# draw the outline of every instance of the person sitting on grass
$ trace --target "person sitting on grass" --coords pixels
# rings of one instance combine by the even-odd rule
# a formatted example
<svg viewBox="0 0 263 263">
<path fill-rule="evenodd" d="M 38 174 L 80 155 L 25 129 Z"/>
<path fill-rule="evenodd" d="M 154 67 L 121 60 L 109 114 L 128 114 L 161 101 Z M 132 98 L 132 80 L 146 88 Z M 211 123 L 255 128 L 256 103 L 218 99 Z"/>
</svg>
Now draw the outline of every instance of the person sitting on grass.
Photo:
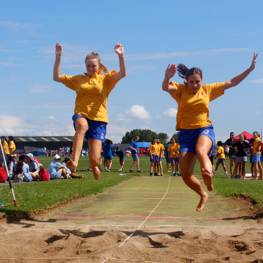
<svg viewBox="0 0 263 263">
<path fill-rule="evenodd" d="M 32 153 L 27 153 L 29 154 L 25 154 L 26 162 L 28 164 L 29 168 L 29 172 L 31 175 L 33 179 L 33 181 L 36 181 L 40 179 L 39 173 L 40 169 L 40 165 L 36 162 Z"/>
<path fill-rule="evenodd" d="M 70 179 L 72 178 L 68 175 L 67 171 L 63 165 L 59 163 L 60 157 L 57 153 L 54 157 L 54 159 L 50 164 L 48 168 L 48 172 L 50 175 L 50 180 L 60 179 L 62 176 L 65 179 Z"/>
<path fill-rule="evenodd" d="M 61 162 L 62 166 L 64 166 L 69 176 L 72 178 L 80 179 L 83 178 L 83 175 L 79 175 L 71 172 L 69 168 L 67 167 L 66 166 L 67 162 L 71 159 L 70 157 L 66 157 L 62 163 Z"/>
<path fill-rule="evenodd" d="M 26 156 L 24 155 L 20 155 L 19 157 L 19 161 L 15 164 L 14 171 L 15 169 L 14 176 L 14 182 L 29 182 L 33 181 L 32 173 L 30 173 L 29 166 L 26 162 L 25 164 L 26 158 Z"/>
<path fill-rule="evenodd" d="M 253 131 L 253 135 L 255 139 L 253 147 L 253 157 L 254 175 L 254 180 L 257 180 L 257 176 L 258 170 L 259 168 L 260 174 L 260 180 L 262 180 L 263 179 L 262 174 L 263 171 L 261 163 L 261 149 L 262 141 L 261 141 L 259 133 L 255 131 L 254 133 Z"/>
<path fill-rule="evenodd" d="M 218 141 L 217 145 L 218 145 L 217 155 L 213 158 L 216 159 L 218 156 L 217 164 L 216 162 L 216 167 L 214 173 L 215 175 L 217 172 L 217 170 L 220 163 L 221 163 L 225 172 L 224 174 L 227 175 L 227 170 L 225 164 L 225 155 L 222 141 Z"/>
<path fill-rule="evenodd" d="M 246 179 L 245 174 L 246 176 L 246 167 L 247 157 L 247 153 L 246 151 L 251 148 L 250 144 L 249 143 L 245 141 L 245 137 L 244 134 L 240 134 L 239 137 L 239 141 L 233 144 L 232 143 L 232 147 L 237 149 L 236 158 L 236 163 L 234 171 L 230 178 L 231 179 L 233 179 L 236 175 L 239 168 L 239 179 L 241 178 Z"/>
<path fill-rule="evenodd" d="M 15 166 L 13 161 L 12 160 L 12 156 L 9 154 L 6 155 L 6 159 L 9 175 L 10 179 L 13 180 L 14 176 L 14 166 Z M 5 170 L 5 165 L 3 161 L 2 166 Z"/>
</svg>

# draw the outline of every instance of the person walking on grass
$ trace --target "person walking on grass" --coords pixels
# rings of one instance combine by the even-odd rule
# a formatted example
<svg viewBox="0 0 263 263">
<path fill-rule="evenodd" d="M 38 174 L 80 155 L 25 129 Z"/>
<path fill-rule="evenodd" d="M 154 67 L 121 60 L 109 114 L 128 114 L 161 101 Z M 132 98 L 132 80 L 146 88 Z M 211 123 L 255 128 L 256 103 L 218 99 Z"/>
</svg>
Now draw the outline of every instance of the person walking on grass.
<svg viewBox="0 0 263 263">
<path fill-rule="evenodd" d="M 259 169 L 260 177 L 259 179 L 261 180 L 263 179 L 262 174 L 263 171 L 261 163 L 261 149 L 262 141 L 261 141 L 259 133 L 256 131 L 252 133 L 255 139 L 253 147 L 253 157 L 254 175 L 254 180 L 257 180 L 257 174 Z"/>
<path fill-rule="evenodd" d="M 136 162 L 137 169 L 137 172 L 140 173 L 144 172 L 140 170 L 139 164 L 138 147 L 139 136 L 135 136 L 132 140 L 130 148 L 131 150 L 133 161 L 131 165 L 131 167 L 129 171 L 129 172 L 133 172 L 133 168 Z"/>
<path fill-rule="evenodd" d="M 230 133 L 230 138 L 226 141 L 225 141 L 224 145 L 227 147 L 229 147 L 229 151 L 228 155 L 230 162 L 230 175 L 231 177 L 235 175 L 233 172 L 233 168 L 235 164 L 236 160 L 236 156 L 237 154 L 236 149 L 232 147 L 236 142 L 234 138 L 235 137 L 235 133 L 233 132 Z"/>
<path fill-rule="evenodd" d="M 213 158 L 216 159 L 218 156 L 217 164 L 216 162 L 216 167 L 214 173 L 215 175 L 217 172 L 217 170 L 220 163 L 222 165 L 225 172 L 224 174 L 226 175 L 228 174 L 227 171 L 225 164 L 225 154 L 222 141 L 218 141 L 217 145 L 218 145 L 217 155 Z"/>
<path fill-rule="evenodd" d="M 237 174 L 239 168 L 239 179 L 241 178 L 246 179 L 246 171 L 247 153 L 247 149 L 248 151 L 251 147 L 249 143 L 245 141 L 245 136 L 242 134 L 240 134 L 239 137 L 239 141 L 233 144 L 231 146 L 237 150 L 236 157 L 236 161 L 235 168 L 233 173 L 230 177 L 230 179 L 234 179 Z"/>
<path fill-rule="evenodd" d="M 181 64 L 177 66 L 174 64 L 168 66 L 165 73 L 165 77 L 162 84 L 162 89 L 167 92 L 177 101 L 178 106 L 176 130 L 180 131 L 178 138 L 180 146 L 180 156 L 179 160 L 182 177 L 185 183 L 200 196 L 200 201 L 195 211 L 202 211 L 208 198 L 208 194 L 203 189 L 200 182 L 193 174 L 193 170 L 197 159 L 199 160 L 203 179 L 208 191 L 213 191 L 212 176 L 212 165 L 209 159 L 208 154 L 212 147 L 214 142 L 214 134 L 213 127 L 209 118 L 209 102 L 214 100 L 224 94 L 225 90 L 237 85 L 242 81 L 254 70 L 257 56 L 255 52 L 250 67 L 245 71 L 239 75 L 228 81 L 224 82 L 207 85 L 203 85 L 203 75 L 201 70 L 197 68 L 188 69 L 185 65 Z M 177 70 L 181 78 L 185 79 L 184 84 L 179 84 L 175 82 L 170 82 L 170 80 L 175 74 Z"/>
<path fill-rule="evenodd" d="M 74 114 L 72 118 L 74 127 L 76 131 L 73 141 L 73 160 L 68 160 L 67 167 L 71 170 L 72 174 L 76 172 L 83 143 L 84 137 L 88 140 L 89 150 L 89 161 L 95 180 L 100 179 L 99 160 L 102 143 L 104 142 L 106 133 L 106 127 L 108 123 L 107 109 L 106 105 L 108 96 L 119 80 L 126 76 L 126 67 L 124 57 L 124 47 L 120 44 L 116 44 L 114 49 L 117 55 L 118 55 L 120 68 L 119 72 L 114 71 L 110 71 L 100 62 L 100 58 L 97 52 L 93 52 L 87 55 L 85 59 L 85 63 L 87 72 L 82 75 L 70 76 L 60 73 L 60 65 L 63 52 L 62 44 L 56 43 L 56 56 L 53 74 L 53 79 L 58 82 L 62 83 L 76 92 L 77 96 L 76 98 Z"/>
</svg>

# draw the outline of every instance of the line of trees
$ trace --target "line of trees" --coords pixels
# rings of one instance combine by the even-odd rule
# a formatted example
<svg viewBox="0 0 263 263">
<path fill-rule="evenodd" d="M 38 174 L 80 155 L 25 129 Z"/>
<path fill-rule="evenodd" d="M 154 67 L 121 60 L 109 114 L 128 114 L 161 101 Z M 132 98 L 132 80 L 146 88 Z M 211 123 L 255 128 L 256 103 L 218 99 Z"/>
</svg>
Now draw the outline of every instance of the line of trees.
<svg viewBox="0 0 263 263">
<path fill-rule="evenodd" d="M 147 129 L 133 129 L 132 131 L 128 132 L 126 132 L 125 136 L 122 137 L 122 139 L 121 143 L 124 144 L 130 144 L 132 140 L 135 136 L 139 136 L 140 138 L 139 142 L 152 142 L 153 137 L 159 138 L 162 144 L 167 144 L 170 140 L 170 139 L 167 133 L 161 133 L 157 134 L 157 133 L 151 130 Z M 175 141 L 178 142 L 178 133 L 174 133 L 172 137 L 173 137 L 177 140 Z"/>
</svg>

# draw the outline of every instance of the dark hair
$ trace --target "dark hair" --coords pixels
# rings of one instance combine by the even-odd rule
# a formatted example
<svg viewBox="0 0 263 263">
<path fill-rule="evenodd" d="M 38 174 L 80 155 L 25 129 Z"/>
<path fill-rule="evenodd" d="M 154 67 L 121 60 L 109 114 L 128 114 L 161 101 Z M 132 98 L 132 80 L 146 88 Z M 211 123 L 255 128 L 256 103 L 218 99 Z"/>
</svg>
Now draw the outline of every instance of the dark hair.
<svg viewBox="0 0 263 263">
<path fill-rule="evenodd" d="M 153 145 L 154 139 L 158 139 L 155 137 L 153 137 L 152 142 Z"/>
<path fill-rule="evenodd" d="M 222 146 L 223 145 L 222 141 L 218 141 L 217 144 L 218 146 Z"/>
<path fill-rule="evenodd" d="M 234 132 L 230 132 L 230 137 L 232 134 L 236 134 Z"/>
<path fill-rule="evenodd" d="M 6 137 L 4 136 L 2 136 L 1 139 L 4 139 L 6 142 Z"/>
<path fill-rule="evenodd" d="M 173 139 L 174 139 L 176 143 L 176 140 L 173 136 L 170 141 L 171 143 Z"/>
<path fill-rule="evenodd" d="M 15 172 L 16 175 L 20 173 L 22 173 L 23 165 L 24 161 L 23 160 L 19 160 L 18 165 L 17 163 L 17 168 Z"/>
<path fill-rule="evenodd" d="M 11 140 L 9 141 L 13 141 L 15 144 L 16 147 L 16 142 L 13 137 L 14 136 L 12 136 L 7 137 Z"/>
<path fill-rule="evenodd" d="M 179 77 L 180 77 L 186 80 L 188 80 L 188 77 L 192 75 L 198 74 L 201 78 L 202 80 L 202 70 L 198 68 L 193 67 L 195 68 L 188 69 L 184 64 L 180 64 L 177 66 L 177 70 Z"/>
<path fill-rule="evenodd" d="M 70 157 L 66 157 L 63 162 L 66 163 L 71 159 Z"/>
</svg>

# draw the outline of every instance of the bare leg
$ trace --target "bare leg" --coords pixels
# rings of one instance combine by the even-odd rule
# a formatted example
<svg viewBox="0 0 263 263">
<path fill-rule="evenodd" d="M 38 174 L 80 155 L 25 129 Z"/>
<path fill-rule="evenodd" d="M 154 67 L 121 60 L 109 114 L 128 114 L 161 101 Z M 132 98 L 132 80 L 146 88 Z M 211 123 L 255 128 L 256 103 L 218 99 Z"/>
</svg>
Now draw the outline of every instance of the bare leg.
<svg viewBox="0 0 263 263">
<path fill-rule="evenodd" d="M 136 161 L 134 160 L 133 160 L 130 170 L 133 170 L 134 165 Z"/>
<path fill-rule="evenodd" d="M 258 164 L 259 163 L 254 162 L 253 167 L 254 165 L 254 180 L 257 180 Z"/>
<path fill-rule="evenodd" d="M 72 178 L 81 179 L 83 178 L 83 175 L 79 175 L 72 173 L 70 175 Z"/>
<path fill-rule="evenodd" d="M 175 175 L 175 163 L 173 161 L 172 166 L 172 171 Z"/>
<path fill-rule="evenodd" d="M 162 162 L 161 160 L 159 164 L 160 168 L 160 172 L 162 176 L 163 174 L 163 167 Z"/>
<path fill-rule="evenodd" d="M 63 177 L 67 179 L 68 177 L 68 176 L 67 172 L 65 168 L 61 168 L 57 170 L 61 173 L 61 174 Z"/>
<path fill-rule="evenodd" d="M 252 178 L 254 175 L 254 166 L 253 168 L 254 163 L 252 161 L 251 166 L 251 170 Z"/>
<path fill-rule="evenodd" d="M 242 169 L 243 173 L 242 174 L 244 179 L 246 179 L 246 162 L 243 162 L 243 166 Z"/>
<path fill-rule="evenodd" d="M 165 163 L 167 164 L 167 172 L 170 172 L 170 163 L 169 162 Z"/>
<path fill-rule="evenodd" d="M 225 167 L 225 162 L 222 162 L 222 165 L 225 172 L 227 172 L 226 165 Z"/>
<path fill-rule="evenodd" d="M 112 160 L 109 160 L 109 163 L 108 168 L 111 169 L 112 164 Z"/>
<path fill-rule="evenodd" d="M 259 165 L 260 175 L 260 180 L 262 180 L 263 178 L 263 169 L 260 161 L 258 164 Z"/>
<path fill-rule="evenodd" d="M 153 173 L 153 170 L 154 162 L 151 162 L 150 165 L 150 173 Z"/>
<path fill-rule="evenodd" d="M 233 170 L 233 166 L 235 162 L 235 158 L 231 157 L 230 158 L 230 173 L 231 177 L 234 177 Z"/>
<path fill-rule="evenodd" d="M 136 161 L 137 171 L 140 171 L 139 164 L 139 157 Z"/>
<path fill-rule="evenodd" d="M 100 178 L 100 171 L 98 167 L 100 162 L 100 155 L 101 151 L 102 143 L 100 140 L 94 139 L 90 139 L 88 140 L 89 148 L 89 158 L 90 166 L 92 169 L 92 170 L 95 180 L 99 180 Z"/>
<path fill-rule="evenodd" d="M 66 165 L 70 170 L 73 173 L 75 173 L 77 168 L 79 159 L 83 145 L 83 142 L 85 134 L 88 130 L 88 124 L 86 119 L 81 117 L 80 117 L 76 120 L 75 125 L 76 132 L 73 141 L 73 160 L 69 160 Z"/>
<path fill-rule="evenodd" d="M 193 153 L 189 153 L 185 152 L 180 154 L 179 162 L 180 166 L 181 172 L 182 177 L 187 186 L 196 192 L 201 198 L 199 203 L 196 209 L 196 211 L 202 211 L 208 198 L 208 194 L 206 193 L 202 187 L 200 182 L 196 177 L 192 175 L 195 164 L 197 158 L 195 154 Z"/>
<path fill-rule="evenodd" d="M 217 159 L 217 161 L 215 171 L 216 172 L 220 163 Z"/>
<path fill-rule="evenodd" d="M 212 142 L 210 138 L 204 135 L 200 135 L 198 138 L 196 146 L 196 150 L 197 158 L 199 161 L 204 182 L 208 190 L 211 191 L 213 190 L 212 177 L 213 173 L 212 166 L 211 162 L 208 156 L 208 154 L 212 146 Z"/>
</svg>

